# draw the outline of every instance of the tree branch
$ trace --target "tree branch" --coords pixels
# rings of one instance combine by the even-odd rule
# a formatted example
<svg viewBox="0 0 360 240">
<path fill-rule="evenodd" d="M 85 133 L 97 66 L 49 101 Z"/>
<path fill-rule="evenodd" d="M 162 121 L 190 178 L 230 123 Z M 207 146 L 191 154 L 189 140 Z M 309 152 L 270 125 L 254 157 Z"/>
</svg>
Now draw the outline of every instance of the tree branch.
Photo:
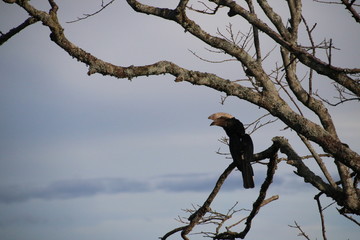
<svg viewBox="0 0 360 240">
<path fill-rule="evenodd" d="M 333 188 L 337 188 L 337 185 L 331 176 L 326 166 L 311 144 L 304 136 L 300 135 L 299 134 L 300 139 L 304 142 L 305 145 L 308 149 L 312 155 L 323 173 L 325 177 Z"/>
<path fill-rule="evenodd" d="M 80 21 L 86 19 L 95 15 L 101 12 L 102 11 L 115 1 L 116 0 L 112 0 L 105 4 L 104 4 L 103 0 L 102 1 L 101 8 L 96 11 L 92 13 L 87 13 L 83 14 L 83 17 L 77 17 L 77 19 L 71 21 L 65 22 L 68 23 L 72 23 Z"/>
<path fill-rule="evenodd" d="M 189 219 L 190 223 L 182 230 L 181 235 L 183 239 L 188 239 L 186 235 L 191 232 L 191 231 L 201 219 L 209 210 L 212 202 L 215 198 L 219 191 L 220 191 L 221 187 L 228 176 L 236 166 L 236 165 L 233 161 L 224 171 L 220 176 L 217 182 L 216 183 L 214 188 L 202 206 L 193 214 L 189 217 Z"/>
<path fill-rule="evenodd" d="M 231 11 L 241 16 L 249 22 L 249 23 L 265 33 L 277 43 L 285 48 L 292 53 L 305 65 L 313 69 L 320 74 L 324 75 L 337 82 L 348 89 L 356 95 L 360 96 L 360 84 L 353 79 L 347 76 L 347 74 L 351 74 L 360 73 L 360 69 L 356 68 L 352 69 L 348 69 L 331 66 L 321 60 L 310 54 L 299 46 L 290 41 L 291 38 L 287 32 L 282 25 L 282 24 L 276 13 L 273 12 L 270 6 L 269 7 L 265 1 L 257 1 L 263 3 L 263 8 L 267 13 L 267 15 L 270 19 L 276 26 L 280 34 L 280 35 L 273 30 L 265 23 L 259 19 L 256 15 L 249 12 L 231 0 L 209 0 L 215 3 L 221 5 L 229 7 Z"/>
<path fill-rule="evenodd" d="M 12 37 L 17 34 L 24 29 L 29 26 L 39 21 L 37 19 L 33 17 L 28 17 L 23 23 L 16 27 L 10 30 L 6 33 L 5 34 L 1 33 L 0 36 L 0 46 L 10 39 Z"/>
<path fill-rule="evenodd" d="M 299 236 L 303 236 L 305 239 L 310 240 L 309 236 L 304 232 L 299 224 L 295 221 L 294 224 L 295 222 L 295 226 L 291 225 L 289 225 L 289 227 L 298 229 L 300 231 Z"/>
<path fill-rule="evenodd" d="M 260 41 L 259 36 L 259 32 L 257 27 L 253 26 L 252 28 L 253 28 L 254 43 L 256 54 L 256 58 L 259 63 L 261 63 L 262 59 L 261 52 Z M 246 0 L 248 6 L 251 13 L 255 14 L 255 9 L 252 0 Z"/>
<path fill-rule="evenodd" d="M 295 167 L 297 170 L 295 173 L 303 178 L 305 182 L 309 182 L 311 184 L 321 192 L 322 192 L 336 201 L 338 205 L 343 206 L 348 209 L 353 213 L 360 215 L 360 203 L 357 196 L 355 195 L 348 196 L 347 192 L 342 189 L 338 188 L 334 188 L 330 185 L 326 183 L 318 176 L 313 173 L 303 162 L 300 156 L 293 150 L 291 146 L 285 138 L 278 137 L 273 138 L 274 143 L 278 144 L 280 151 L 288 156 L 287 163 Z"/>
<path fill-rule="evenodd" d="M 286 75 L 286 79 L 288 83 L 290 88 L 300 102 L 315 113 L 319 118 L 325 130 L 337 138 L 336 130 L 334 124 L 328 111 L 324 105 L 321 101 L 314 98 L 304 90 L 296 74 L 296 61 L 291 60 L 291 54 L 285 49 L 281 47 L 281 54 L 285 68 Z"/>
<path fill-rule="evenodd" d="M 320 198 L 320 197 L 322 194 L 323 193 L 318 193 L 320 194 L 315 195 L 314 199 L 315 199 L 317 203 L 318 209 L 320 216 L 321 224 L 322 228 L 322 232 L 323 240 L 327 240 L 326 234 L 325 223 L 323 213 L 323 209 L 321 205 Z"/>
<path fill-rule="evenodd" d="M 350 1 L 347 0 L 341 0 L 341 2 L 345 5 L 346 9 L 348 9 L 352 16 L 358 24 L 359 22 L 360 24 L 360 17 L 359 13 L 355 10 L 353 6 L 355 1 L 348 2 Z"/>
<path fill-rule="evenodd" d="M 260 189 L 259 195 L 253 205 L 253 208 L 246 221 L 245 224 L 246 225 L 243 231 L 239 233 L 231 232 L 227 232 L 221 233 L 215 236 L 214 239 L 230 239 L 239 238 L 244 239 L 247 234 L 251 228 L 252 221 L 259 211 L 261 207 L 261 206 L 266 205 L 264 201 L 266 196 L 267 191 L 269 187 L 272 182 L 275 172 L 277 164 L 277 156 L 276 151 L 275 154 L 274 152 L 270 158 L 270 160 L 268 166 L 267 174 L 265 180 L 262 185 Z"/>
</svg>

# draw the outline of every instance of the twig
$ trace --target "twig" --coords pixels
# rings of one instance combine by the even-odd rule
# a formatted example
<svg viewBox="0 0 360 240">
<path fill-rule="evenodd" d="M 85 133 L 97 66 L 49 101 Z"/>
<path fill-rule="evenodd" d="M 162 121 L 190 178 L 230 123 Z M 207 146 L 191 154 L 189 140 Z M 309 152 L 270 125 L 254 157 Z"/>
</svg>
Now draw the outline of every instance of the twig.
<svg viewBox="0 0 360 240">
<path fill-rule="evenodd" d="M 303 236 L 304 237 L 308 240 L 310 240 L 310 239 L 298 224 L 296 221 L 294 221 L 295 225 L 296 226 L 290 225 L 288 225 L 289 227 L 296 228 L 300 231 L 299 236 Z"/>
<path fill-rule="evenodd" d="M 352 217 L 348 215 L 343 211 L 341 209 L 337 209 L 339 213 L 345 217 L 346 218 L 353 222 L 359 226 L 360 226 L 360 222 L 358 221 Z"/>
<path fill-rule="evenodd" d="M 262 119 L 271 115 L 272 114 L 268 113 L 266 114 L 265 114 L 261 116 L 257 119 L 255 120 L 251 123 L 247 125 L 246 129 L 247 129 L 251 126 L 254 125 L 253 129 L 250 131 L 249 135 L 250 135 L 260 128 L 277 121 L 279 119 L 277 118 L 273 120 L 268 120 L 267 122 L 263 123 L 261 123 L 261 121 Z"/>
<path fill-rule="evenodd" d="M 305 17 L 304 19 L 303 15 L 301 16 L 307 31 L 308 35 L 312 48 L 312 55 L 315 56 L 316 54 L 316 50 L 314 41 L 311 34 L 314 29 L 315 29 L 316 25 L 315 23 L 311 29 L 310 29 L 307 23 Z M 315 71 L 311 68 L 310 67 L 309 78 L 309 87 L 308 92 L 311 97 L 313 90 L 312 92 L 312 87 L 313 71 Z"/>
<path fill-rule="evenodd" d="M 208 5 L 201 1 L 198 1 L 198 3 L 202 4 L 205 8 L 205 10 L 200 10 L 196 9 L 191 6 L 187 6 L 188 9 L 193 11 L 196 12 L 204 14 L 213 15 L 215 15 L 218 10 L 220 7 L 220 5 L 218 5 L 213 9 L 208 6 Z"/>
<path fill-rule="evenodd" d="M 263 200 L 263 201 L 260 206 L 261 207 L 262 207 L 271 202 L 279 199 L 279 196 L 277 195 L 275 195 L 267 199 Z M 233 224 L 225 228 L 228 230 L 229 230 L 233 227 L 237 225 L 247 219 L 248 219 L 249 216 L 245 217 Z"/>
<path fill-rule="evenodd" d="M 330 39 L 329 42 L 329 46 L 330 47 L 326 48 L 326 54 L 328 58 L 328 65 L 331 66 L 332 56 L 332 44 L 333 46 L 332 41 L 332 39 Z M 325 44 L 327 44 L 326 41 Z"/>
<path fill-rule="evenodd" d="M 228 59 L 217 61 L 209 60 L 202 57 L 201 57 L 193 51 L 189 49 L 187 50 L 189 51 L 196 57 L 205 62 L 212 63 L 222 63 L 232 61 L 238 61 L 235 59 Z"/>
<path fill-rule="evenodd" d="M 92 13 L 84 14 L 83 13 L 83 17 L 77 17 L 77 19 L 76 20 L 72 20 L 65 23 L 72 23 L 80 21 L 86 19 L 95 15 L 101 12 L 102 11 L 116 0 L 111 0 L 111 1 L 105 4 L 104 5 L 104 1 L 102 0 L 101 7 L 100 9 Z"/>
<path fill-rule="evenodd" d="M 323 213 L 323 211 L 320 200 L 320 196 L 324 193 L 320 192 L 319 194 L 315 195 L 314 199 L 315 199 L 317 203 L 318 209 L 320 216 L 321 221 L 322 231 L 323 240 L 327 240 L 326 234 L 325 223 Z"/>
<path fill-rule="evenodd" d="M 360 103 L 360 97 L 357 96 L 349 92 L 347 92 L 345 88 L 334 83 L 334 86 L 339 95 L 338 97 L 334 97 L 335 99 L 339 99 L 339 101 L 335 103 L 333 103 L 326 99 L 320 96 L 318 92 L 315 92 L 315 94 L 319 99 L 323 101 L 329 105 L 334 107 L 340 104 L 350 101 L 359 101 Z"/>
</svg>

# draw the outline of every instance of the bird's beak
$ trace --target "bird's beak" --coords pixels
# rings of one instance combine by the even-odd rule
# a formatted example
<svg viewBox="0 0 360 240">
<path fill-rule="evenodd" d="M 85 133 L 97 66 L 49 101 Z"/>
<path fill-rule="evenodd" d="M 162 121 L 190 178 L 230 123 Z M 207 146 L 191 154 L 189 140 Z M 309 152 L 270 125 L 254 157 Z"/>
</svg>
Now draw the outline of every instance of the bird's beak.
<svg viewBox="0 0 360 240">
<path fill-rule="evenodd" d="M 214 120 L 213 121 L 210 125 L 211 126 L 215 126 L 213 125 L 223 127 L 225 124 L 224 119 L 234 118 L 233 117 L 231 114 L 220 112 L 216 113 L 215 113 L 209 116 L 208 119 Z"/>
<path fill-rule="evenodd" d="M 207 118 L 213 120 L 213 122 L 211 122 L 210 126 L 212 126 L 216 125 L 216 122 L 217 114 L 215 113 L 211 115 Z"/>
<path fill-rule="evenodd" d="M 220 126 L 220 127 L 224 126 L 224 119 L 219 118 L 215 118 L 217 119 L 214 119 L 212 123 L 211 122 L 210 126 Z"/>
<path fill-rule="evenodd" d="M 216 113 L 215 113 L 211 115 L 207 118 L 213 120 L 217 118 L 216 115 Z"/>
</svg>

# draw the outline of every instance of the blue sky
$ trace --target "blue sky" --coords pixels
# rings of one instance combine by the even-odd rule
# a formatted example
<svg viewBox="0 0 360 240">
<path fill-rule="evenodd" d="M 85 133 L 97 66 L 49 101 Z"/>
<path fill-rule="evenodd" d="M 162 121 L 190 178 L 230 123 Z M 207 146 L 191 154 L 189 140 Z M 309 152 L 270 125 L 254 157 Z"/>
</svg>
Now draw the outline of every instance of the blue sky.
<svg viewBox="0 0 360 240">
<path fill-rule="evenodd" d="M 220 111 L 229 112 L 245 123 L 249 123 L 261 116 L 263 111 L 235 98 L 228 98 L 225 105 L 220 104 L 222 93 L 203 87 L 193 86 L 187 83 L 175 83 L 172 76 L 155 76 L 130 80 L 105 77 L 98 75 L 87 76 L 87 67 L 76 61 L 49 40 L 49 31 L 40 24 L 34 24 L 0 47 L 0 153 L 0 238 L 5 240 L 60 239 L 155 239 L 181 224 L 173 220 L 179 216 L 188 216 L 181 210 L 203 203 L 219 175 L 231 161 L 215 153 L 220 148 L 225 153 L 228 148 L 217 141 L 224 135 L 222 129 L 209 126 L 208 115 Z M 243 78 L 242 70 L 236 62 L 217 64 L 206 63 L 193 56 L 188 49 L 211 59 L 223 60 L 225 56 L 209 54 L 202 42 L 193 38 L 174 23 L 136 13 L 122 1 L 118 1 L 99 15 L 81 22 L 70 24 L 64 23 L 84 14 L 95 11 L 101 1 L 64 1 L 60 5 L 60 18 L 69 39 L 82 48 L 107 61 L 124 66 L 147 64 L 162 60 L 168 60 L 186 68 L 215 73 L 232 80 Z M 296 220 L 313 239 L 321 237 L 319 218 L 313 198 L 316 192 L 293 174 L 293 168 L 281 162 L 274 183 L 269 191 L 269 196 L 279 194 L 280 199 L 263 208 L 255 220 L 249 239 L 287 239 L 296 237 L 297 231 L 287 226 Z M 304 5 L 304 15 L 314 15 L 318 24 L 317 41 L 332 37 L 341 51 L 334 53 L 334 63 L 343 66 L 357 66 L 360 49 L 354 46 L 360 41 L 360 35 L 343 27 L 358 28 L 346 12 L 333 6 Z M 257 195 L 258 187 L 253 190 L 243 190 L 239 172 L 234 171 L 213 204 L 213 209 L 225 212 L 237 202 L 239 208 L 250 208 Z M 342 140 L 359 151 L 360 113 L 357 105 L 350 103 L 330 109 Z M 256 152 L 266 149 L 271 143 L 271 138 L 279 135 L 288 137 L 300 154 L 309 154 L 291 131 L 281 131 L 285 125 L 277 123 L 261 129 L 252 135 Z M 326 212 L 329 239 L 356 239 L 360 231 L 351 223 L 337 215 L 335 207 L 330 207 Z M 0 30 L 5 33 L 28 16 L 15 6 L 0 2 Z M 225 33 L 225 25 L 212 19 L 193 17 L 205 24 L 205 29 L 213 33 L 219 29 Z M 332 96 L 333 90 L 318 76 L 315 83 L 321 93 Z M 260 185 L 266 170 L 263 165 L 255 165 L 256 186 Z M 48 1 L 30 1 L 46 10 Z M 244 31 L 249 31 L 233 18 L 234 27 Z M 276 57 L 267 60 L 268 68 L 272 68 Z M 275 45 L 269 40 L 264 47 L 269 50 Z M 340 31 L 329 31 L 330 26 Z M 231 20 L 223 18 L 226 25 Z M 166 1 L 155 1 L 162 5 Z"/>
</svg>

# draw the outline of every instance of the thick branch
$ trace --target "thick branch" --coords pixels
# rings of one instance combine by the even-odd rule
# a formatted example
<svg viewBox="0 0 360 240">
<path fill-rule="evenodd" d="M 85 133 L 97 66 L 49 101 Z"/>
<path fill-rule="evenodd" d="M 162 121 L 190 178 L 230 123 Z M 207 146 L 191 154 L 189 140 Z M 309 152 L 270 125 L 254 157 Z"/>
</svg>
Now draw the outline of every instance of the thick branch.
<svg viewBox="0 0 360 240">
<path fill-rule="evenodd" d="M 278 144 L 281 152 L 287 155 L 288 159 L 287 163 L 295 167 L 296 167 L 297 171 L 295 173 L 303 178 L 305 182 L 308 182 L 325 194 L 330 197 L 336 201 L 338 205 L 343 206 L 351 212 L 360 215 L 360 202 L 357 197 L 357 199 L 349 199 L 347 195 L 343 190 L 339 188 L 335 188 L 330 185 L 326 183 L 318 176 L 313 173 L 303 162 L 301 158 L 292 148 L 286 139 L 281 137 L 273 138 L 274 143 Z"/>
<path fill-rule="evenodd" d="M 281 36 L 285 39 L 290 40 L 291 38 L 291 36 L 289 32 L 284 25 L 281 18 L 271 7 L 268 3 L 268 1 L 262 0 L 257 0 L 257 1 L 266 15 L 274 25 L 279 32 Z"/>
<path fill-rule="evenodd" d="M 353 5 L 354 1 L 349 2 L 348 0 L 341 0 L 341 1 L 350 12 L 352 16 L 358 24 L 359 22 L 360 24 L 360 16 L 358 12 L 354 9 Z"/>
<path fill-rule="evenodd" d="M 327 109 L 324 105 L 323 102 L 316 99 L 311 96 L 308 92 L 304 90 L 296 74 L 296 62 L 294 59 L 290 59 L 291 55 L 286 49 L 280 48 L 283 61 L 285 68 L 286 75 L 286 79 L 288 83 L 290 88 L 300 102 L 304 104 L 308 108 L 312 110 L 319 118 L 325 130 L 337 137 L 336 130 L 331 117 Z"/>
<path fill-rule="evenodd" d="M 296 42 L 298 38 L 298 28 L 301 21 L 302 5 L 302 1 L 294 0 L 289 0 L 288 3 L 289 10 L 291 15 L 290 20 L 291 27 L 289 30 L 291 33 L 292 38 L 291 40 L 296 43 Z"/>
</svg>

